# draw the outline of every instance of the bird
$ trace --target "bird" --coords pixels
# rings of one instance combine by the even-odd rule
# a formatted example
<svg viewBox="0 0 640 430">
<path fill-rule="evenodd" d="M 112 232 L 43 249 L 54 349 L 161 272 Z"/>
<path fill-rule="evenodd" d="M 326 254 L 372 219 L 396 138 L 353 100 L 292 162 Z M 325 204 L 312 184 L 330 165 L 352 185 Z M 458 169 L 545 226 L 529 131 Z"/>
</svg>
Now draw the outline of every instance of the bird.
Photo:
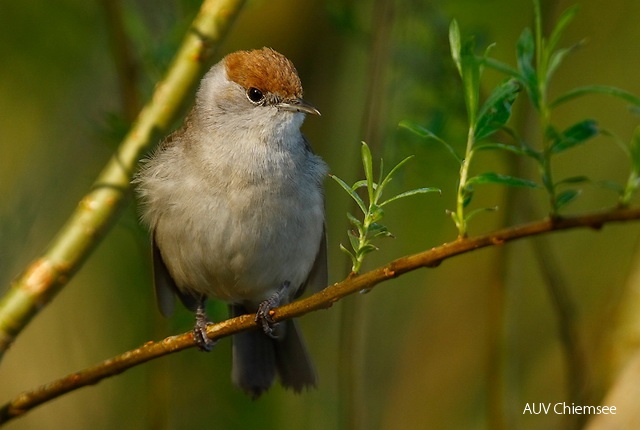
<svg viewBox="0 0 640 430">
<path fill-rule="evenodd" d="M 270 312 L 273 308 L 290 302 L 307 290 L 318 291 L 327 286 L 327 250 L 323 183 L 328 171 L 327 165 L 313 150 L 300 128 L 307 114 L 320 116 L 319 110 L 304 100 L 301 82 L 294 64 L 278 51 L 266 48 L 233 52 L 211 67 L 202 79 L 192 108 L 179 128 L 164 139 L 142 163 L 134 181 L 140 202 L 141 218 L 150 230 L 156 300 L 162 315 L 172 315 L 176 296 L 195 316 L 194 337 L 202 350 L 211 350 L 212 343 L 206 335 L 207 318 L 204 305 L 209 298 L 228 303 L 231 317 L 254 313 L 259 328 L 232 335 L 232 382 L 255 400 L 270 388 L 277 376 L 281 385 L 297 393 L 317 385 L 317 373 L 295 320 L 273 323 Z"/>
</svg>

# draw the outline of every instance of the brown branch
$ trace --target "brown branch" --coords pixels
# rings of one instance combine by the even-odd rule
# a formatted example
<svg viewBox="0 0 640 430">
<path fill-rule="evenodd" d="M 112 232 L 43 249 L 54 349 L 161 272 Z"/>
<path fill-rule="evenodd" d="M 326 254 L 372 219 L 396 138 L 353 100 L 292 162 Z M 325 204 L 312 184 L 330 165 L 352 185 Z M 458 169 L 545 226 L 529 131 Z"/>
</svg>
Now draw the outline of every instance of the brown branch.
<svg viewBox="0 0 640 430">
<path fill-rule="evenodd" d="M 482 248 L 502 245 L 510 241 L 557 231 L 586 227 L 598 230 L 606 223 L 631 221 L 640 219 L 640 208 L 618 209 L 607 212 L 595 213 L 556 219 L 549 219 L 504 229 L 482 236 L 459 239 L 429 250 L 397 259 L 386 265 L 360 275 L 353 274 L 341 282 L 329 286 L 325 289 L 313 295 L 273 310 L 274 322 L 300 316 L 313 311 L 329 308 L 340 299 L 365 289 L 370 289 L 382 282 L 423 267 L 436 267 L 443 261 L 452 257 Z M 92 385 L 110 376 L 117 375 L 132 367 L 162 356 L 195 346 L 192 332 L 172 336 L 158 342 L 147 342 L 142 347 L 129 351 L 89 368 L 74 373 L 30 391 L 21 394 L 0 409 L 0 424 L 20 416 L 35 407 L 66 393 L 88 385 Z M 257 327 L 253 315 L 245 315 L 208 326 L 207 334 L 213 341 L 245 330 Z"/>
</svg>

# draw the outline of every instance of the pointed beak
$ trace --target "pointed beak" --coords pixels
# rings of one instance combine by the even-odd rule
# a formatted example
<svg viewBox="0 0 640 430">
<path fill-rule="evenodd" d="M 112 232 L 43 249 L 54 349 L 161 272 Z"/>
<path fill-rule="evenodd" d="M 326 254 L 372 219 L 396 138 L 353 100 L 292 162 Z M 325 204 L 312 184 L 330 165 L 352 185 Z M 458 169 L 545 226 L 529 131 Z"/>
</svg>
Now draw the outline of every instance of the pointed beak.
<svg viewBox="0 0 640 430">
<path fill-rule="evenodd" d="M 321 114 L 317 108 L 300 98 L 296 98 L 298 99 L 283 101 L 276 106 L 280 109 L 293 112 L 298 112 L 320 116 Z"/>
</svg>

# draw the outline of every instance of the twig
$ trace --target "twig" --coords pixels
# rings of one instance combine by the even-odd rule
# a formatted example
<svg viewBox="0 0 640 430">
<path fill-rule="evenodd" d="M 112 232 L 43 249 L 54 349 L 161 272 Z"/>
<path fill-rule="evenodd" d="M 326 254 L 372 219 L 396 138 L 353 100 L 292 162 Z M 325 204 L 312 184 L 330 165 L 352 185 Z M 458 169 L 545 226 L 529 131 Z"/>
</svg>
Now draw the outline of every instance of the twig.
<svg viewBox="0 0 640 430">
<path fill-rule="evenodd" d="M 131 178 L 141 155 L 161 132 L 166 131 L 177 114 L 181 104 L 203 73 L 213 52 L 213 48 L 218 44 L 245 0 L 205 0 L 193 22 L 163 80 L 158 85 L 152 98 L 140 113 L 134 125 L 97 179 L 91 190 L 80 202 L 77 208 L 43 255 L 35 261 L 16 279 L 0 302 L 0 357 L 30 320 L 43 308 L 80 268 L 115 219 L 126 196 Z"/>
<path fill-rule="evenodd" d="M 344 297 L 366 289 L 371 289 L 378 284 L 422 267 L 436 267 L 446 259 L 485 247 L 502 245 L 510 241 L 556 231 L 585 227 L 598 230 L 605 224 L 613 222 L 622 222 L 640 219 L 640 208 L 618 209 L 607 212 L 589 214 L 557 219 L 549 219 L 504 229 L 482 236 L 460 239 L 423 252 L 397 259 L 386 265 L 360 275 L 354 275 L 313 295 L 273 310 L 273 318 L 275 322 L 300 316 L 313 311 L 328 308 Z M 35 407 L 66 393 L 85 386 L 94 384 L 108 377 L 121 373 L 130 368 L 156 358 L 194 346 L 195 342 L 192 333 L 187 333 L 170 337 L 158 342 L 148 342 L 140 348 L 130 351 L 91 367 L 19 395 L 0 409 L 0 423 L 4 423 L 25 413 Z M 253 315 L 245 315 L 208 326 L 207 333 L 210 339 L 214 340 L 256 327 Z"/>
</svg>

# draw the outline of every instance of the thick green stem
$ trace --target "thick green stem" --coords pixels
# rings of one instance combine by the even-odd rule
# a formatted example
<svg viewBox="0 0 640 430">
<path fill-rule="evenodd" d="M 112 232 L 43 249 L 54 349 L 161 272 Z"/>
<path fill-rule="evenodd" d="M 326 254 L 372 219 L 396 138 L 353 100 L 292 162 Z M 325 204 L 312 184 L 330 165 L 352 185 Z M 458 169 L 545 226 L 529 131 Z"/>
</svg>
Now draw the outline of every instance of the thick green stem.
<svg viewBox="0 0 640 430">
<path fill-rule="evenodd" d="M 4 352 L 27 324 L 60 290 L 79 269 L 115 220 L 126 197 L 130 182 L 140 157 L 162 132 L 166 132 L 178 113 L 182 102 L 194 87 L 207 66 L 215 45 L 219 43 L 243 4 L 244 0 L 205 0 L 171 65 L 163 81 L 158 84 L 152 98 L 142 110 L 129 133 L 97 179 L 89 192 L 80 202 L 77 208 L 41 257 L 34 262 L 16 279 L 0 302 L 0 355 Z"/>
</svg>

